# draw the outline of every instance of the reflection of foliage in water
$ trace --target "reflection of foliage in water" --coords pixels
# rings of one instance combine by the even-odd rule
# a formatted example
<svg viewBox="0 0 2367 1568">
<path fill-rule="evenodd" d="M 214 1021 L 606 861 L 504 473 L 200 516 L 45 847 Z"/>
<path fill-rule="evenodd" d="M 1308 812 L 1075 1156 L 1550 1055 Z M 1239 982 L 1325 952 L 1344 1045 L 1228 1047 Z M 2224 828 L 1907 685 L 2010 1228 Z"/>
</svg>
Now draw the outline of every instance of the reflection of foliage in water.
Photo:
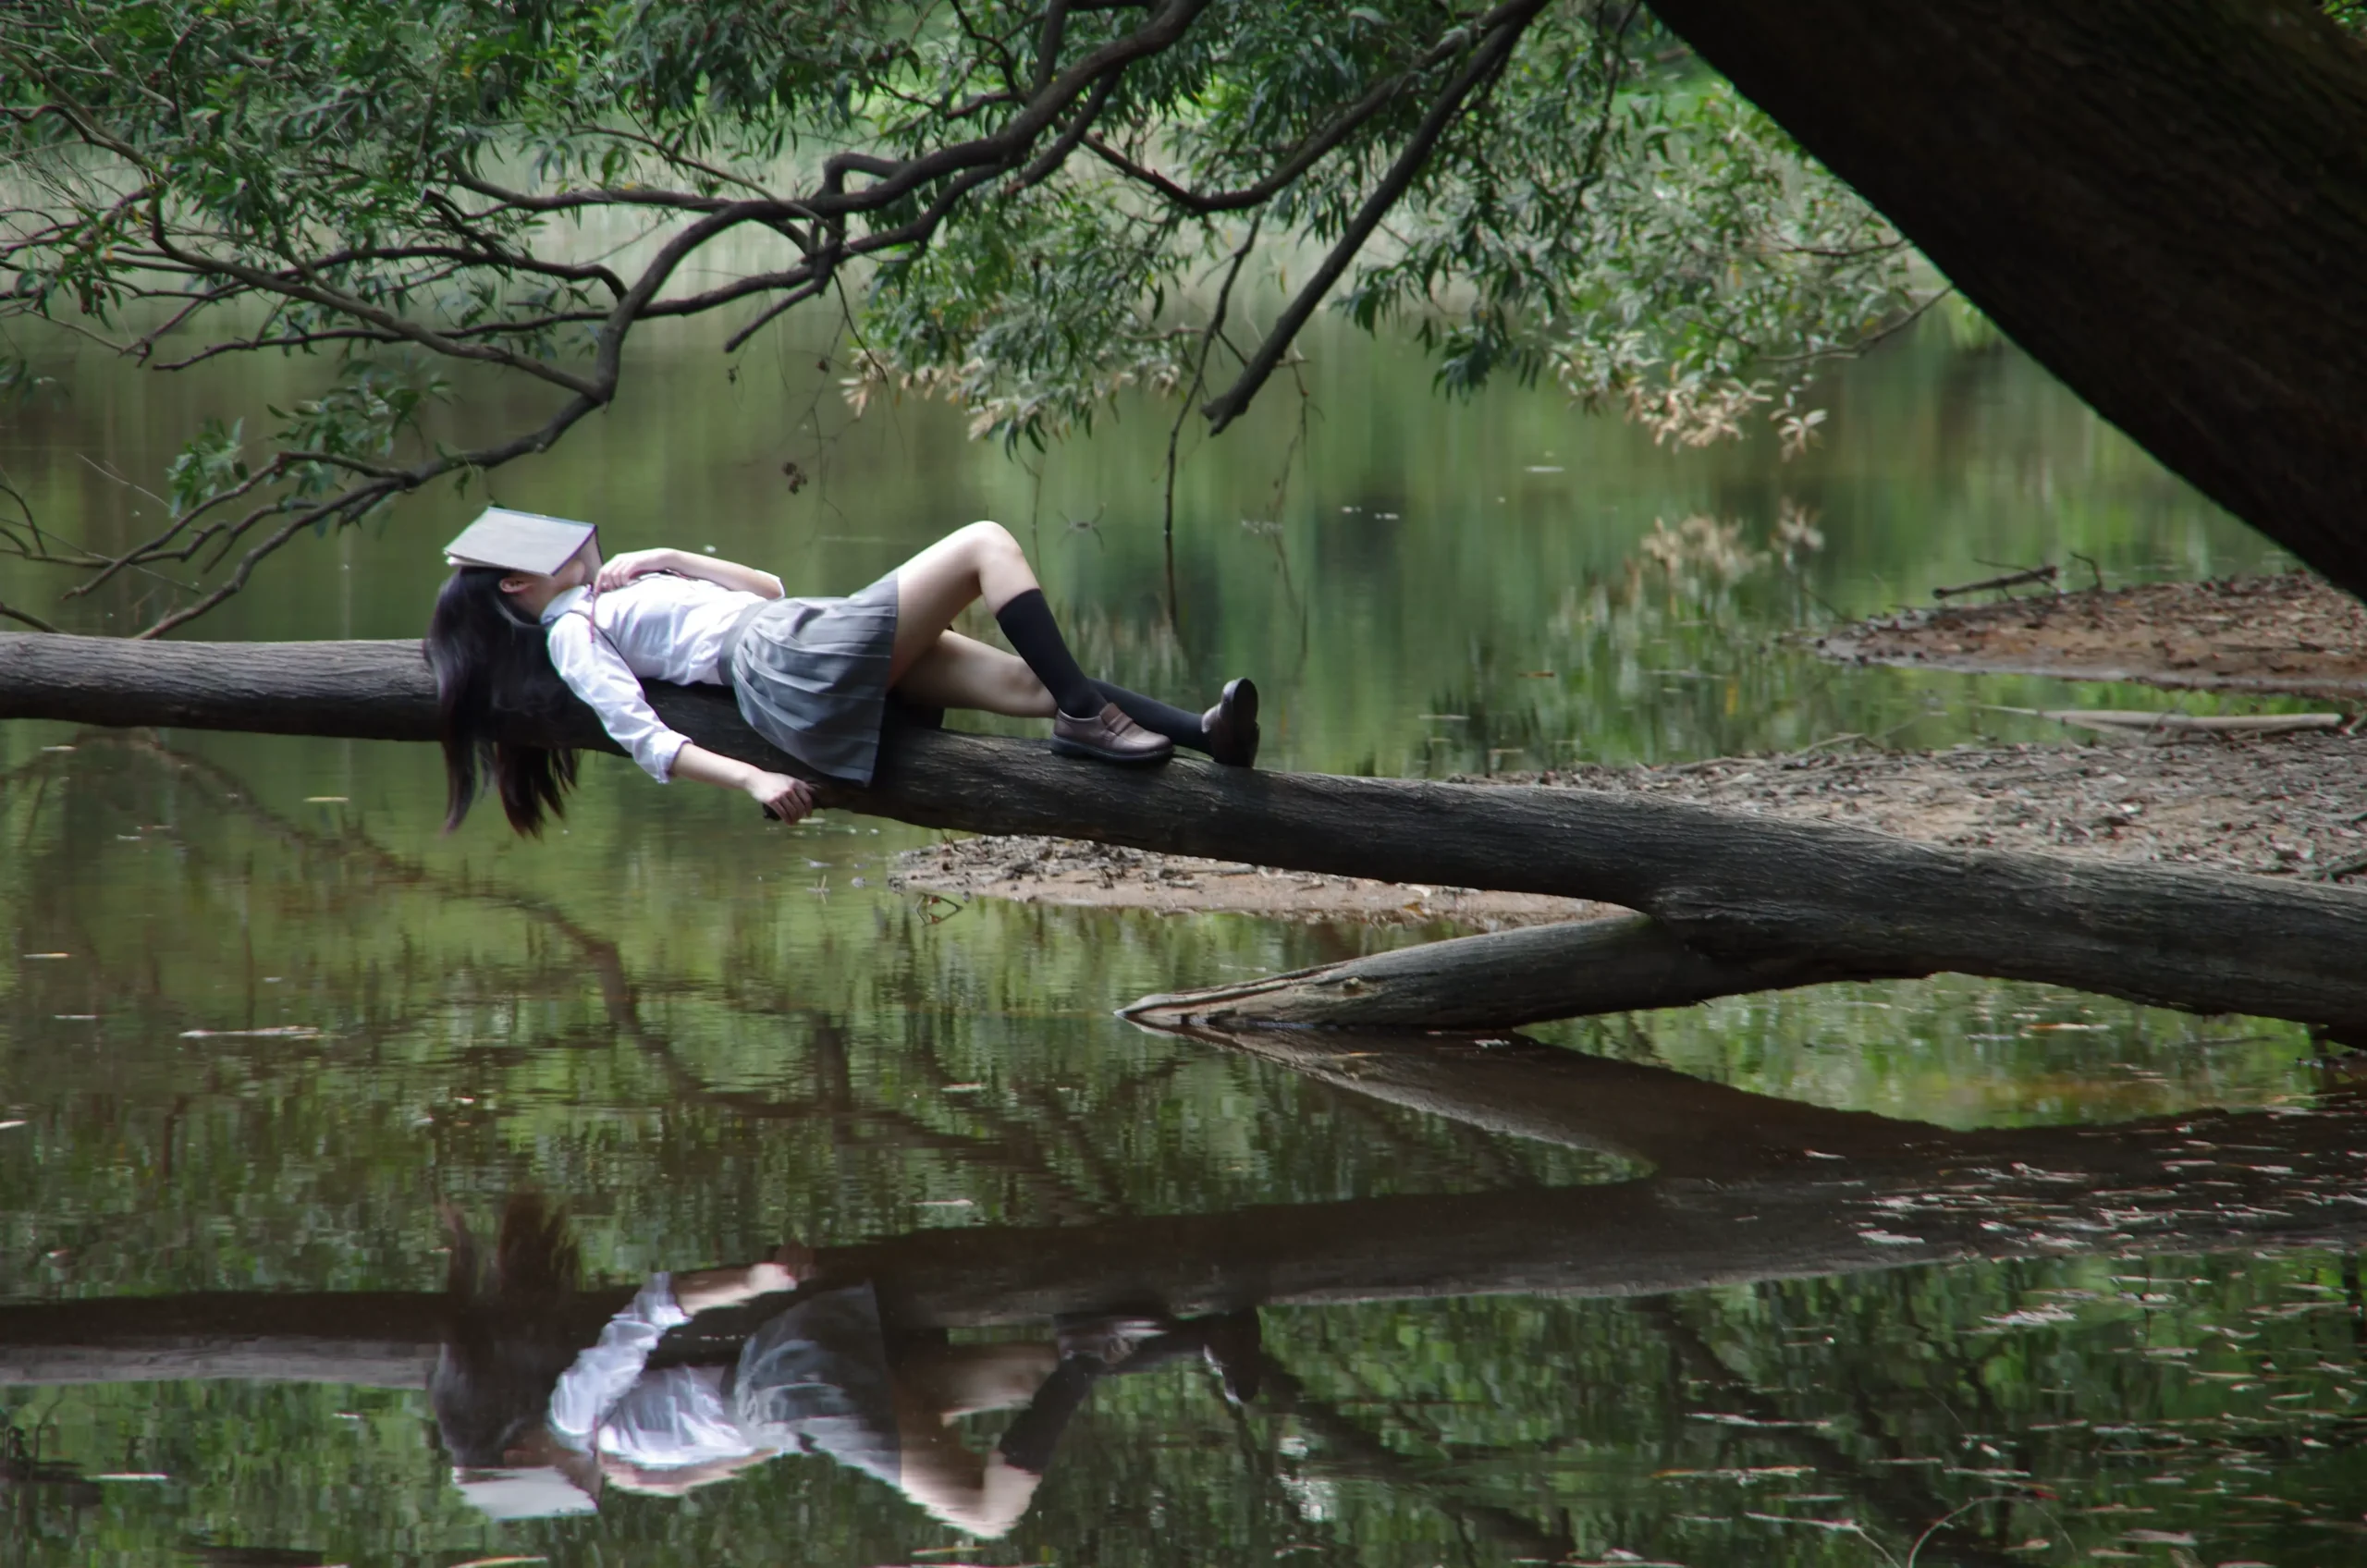
<svg viewBox="0 0 2367 1568">
<path fill-rule="evenodd" d="M 1462 716 L 1430 739 L 1429 772 L 1498 772 L 1546 768 L 1575 761 L 1625 760 L 1692 753 L 1710 737 L 1712 753 L 1775 748 L 1834 712 L 1820 702 L 1815 663 L 1776 643 L 1778 631 L 1803 623 L 1816 603 L 1802 572 L 1823 541 L 1812 513 L 1786 496 L 1766 526 L 1695 513 L 1672 527 L 1659 517 L 1617 568 L 1567 585 L 1540 638 L 1527 648 L 1545 668 L 1508 671 L 1483 657 L 1476 672 L 1483 690 L 1439 694 L 1439 712 Z"/>
<path fill-rule="evenodd" d="M 402 821 L 435 782 L 396 748 L 338 802 L 308 804 L 340 749 L 240 741 L 241 773 L 132 741 L 84 738 L 74 753 L 30 752 L 0 785 L 0 831 L 20 857 L 0 901 L 17 952 L 75 952 L 0 970 L 10 1130 L 0 1133 L 0 1245 L 15 1292 L 67 1298 L 196 1289 L 434 1289 L 440 1273 L 433 1195 L 482 1214 L 521 1183 L 568 1197 L 601 1275 L 752 1256 L 790 1230 L 825 1243 L 936 1225 L 1205 1211 L 1373 1193 L 1571 1184 L 1631 1173 L 1599 1158 L 1512 1142 L 1122 1031 L 1102 1010 L 1153 984 L 1305 962 L 1385 937 L 1027 909 L 973 909 L 939 927 L 851 882 L 887 841 L 834 827 L 754 838 L 691 801 L 656 827 L 630 791 L 593 788 L 553 855 L 362 830 L 392 791 Z M 2058 1497 L 1981 1507 L 1969 1517 L 1994 1548 L 2046 1535 L 2062 1559 L 2145 1528 L 2233 1546 L 2203 1559 L 2322 1560 L 2333 1505 L 2357 1494 L 2361 1322 L 2341 1259 L 2278 1256 L 1984 1263 L 1760 1284 L 1640 1303 L 1481 1298 L 1268 1312 L 1283 1394 L 1237 1421 L 1193 1368 L 1105 1384 L 1017 1535 L 973 1562 L 1076 1555 L 1120 1565 L 1305 1559 L 1387 1568 L 1624 1550 L 1670 1561 L 1869 1565 L 1958 1502 L 2042 1485 Z M 317 1550 L 325 1560 L 438 1562 L 486 1553 L 772 1562 L 787 1538 L 864 1562 L 907 1561 L 946 1538 L 878 1485 L 816 1460 L 781 1463 L 683 1505 L 619 1497 L 595 1521 L 493 1528 L 465 1511 L 445 1481 L 418 1394 L 358 1389 L 174 1383 L 6 1392 L 7 1419 L 51 1421 L 42 1454 L 79 1469 L 171 1477 L 16 1494 L 28 1564 L 141 1563 L 185 1545 Z M 2176 1018 L 2030 987 L 1954 983 L 1836 987 L 1564 1028 L 1572 1043 L 1797 1098 L 1959 1122 L 2075 1121 L 2300 1095 L 2297 1033 Z M 1872 1539 L 1749 1514 L 1856 1520 Z M 182 1034 L 295 1026 L 316 1037 Z"/>
<path fill-rule="evenodd" d="M 1358 1413 L 1431 1484 L 1468 1503 L 1510 1507 L 1542 1522 L 1569 1508 L 1583 1557 L 1620 1549 L 1672 1560 L 1877 1563 L 1878 1551 L 1815 1521 L 1851 1520 L 1897 1561 L 1919 1531 L 1964 1502 L 1995 1497 L 1972 1521 L 1994 1550 L 2044 1538 L 2050 1562 L 2118 1544 L 2130 1528 L 2196 1534 L 2231 1556 L 2312 1562 L 2351 1523 L 2340 1510 L 2360 1481 L 2357 1401 L 2367 1381 L 2352 1300 L 2325 1280 L 2349 1264 L 2305 1256 L 2280 1260 L 2175 1259 L 2021 1263 L 1767 1284 L 1623 1304 L 1453 1303 L 1417 1312 L 1396 1305 L 1285 1317 L 1276 1339 L 1333 1403 Z M 1351 1474 L 1331 1497 L 1343 1525 L 1417 1506 L 1408 1491 Z"/>
<path fill-rule="evenodd" d="M 1779 1098 L 1856 1109 L 1956 1127 L 2108 1122 L 2183 1112 L 2198 1106 L 2269 1107 L 2294 1103 L 2311 1093 L 2313 1044 L 2302 1025 L 2267 1020 L 2206 1019 L 2032 985 L 1943 975 L 1927 981 L 1847 985 L 1725 998 L 1692 1009 L 1650 1014 L 1642 1025 L 1625 1020 L 1574 1021 L 1548 1030 L 1558 1040 L 1600 1054 L 1613 1054 L 1622 1034 L 1649 1043 L 1653 1060 L 1697 1076 Z"/>
</svg>

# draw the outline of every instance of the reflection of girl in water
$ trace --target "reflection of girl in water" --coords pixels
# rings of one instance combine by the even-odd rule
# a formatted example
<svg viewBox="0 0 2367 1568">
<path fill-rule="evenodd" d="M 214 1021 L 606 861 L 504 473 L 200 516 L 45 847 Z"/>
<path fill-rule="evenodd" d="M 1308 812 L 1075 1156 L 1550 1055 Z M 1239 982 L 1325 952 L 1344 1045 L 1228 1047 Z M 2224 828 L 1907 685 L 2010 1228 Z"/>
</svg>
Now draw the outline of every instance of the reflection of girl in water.
<svg viewBox="0 0 2367 1568">
<path fill-rule="evenodd" d="M 940 1520 L 980 1536 L 1002 1535 L 1026 1510 L 1063 1428 L 1100 1376 L 1204 1353 L 1220 1320 L 1187 1326 L 1155 1317 L 1100 1318 L 1067 1325 L 1059 1343 L 962 1344 L 889 1335 L 868 1283 L 810 1293 L 761 1324 L 729 1364 L 648 1365 L 665 1331 L 704 1311 L 794 1289 L 811 1256 L 796 1245 L 749 1267 L 652 1277 L 588 1348 L 574 1349 L 567 1332 L 578 1256 L 562 1222 L 538 1198 L 521 1196 L 505 1212 L 489 1280 L 464 1229 L 455 1224 L 453 1327 L 430 1384 L 440 1427 L 469 1500 L 497 1518 L 590 1511 L 603 1485 L 675 1496 L 782 1453 L 818 1452 L 889 1483 Z M 978 1457 L 949 1426 L 961 1415 L 1025 1405 L 989 1456 Z"/>
<path fill-rule="evenodd" d="M 535 834 L 574 780 L 574 753 L 502 741 L 503 715 L 549 715 L 570 690 L 596 713 L 612 739 L 661 783 L 678 777 L 747 792 L 774 815 L 794 821 L 814 809 L 811 786 L 702 748 L 666 725 L 649 705 L 640 682 L 650 679 L 729 685 L 752 729 L 820 775 L 863 786 L 871 783 L 889 694 L 917 709 L 960 707 L 1051 719 L 1055 750 L 1116 763 L 1163 763 L 1179 744 L 1233 766 L 1251 766 L 1258 750 L 1257 691 L 1236 679 L 1206 712 L 1186 711 L 1086 677 L 1069 650 L 1022 549 L 1002 526 L 984 521 L 958 530 L 849 598 L 788 598 L 772 573 L 673 548 L 631 551 L 603 562 L 589 526 L 496 510 L 453 542 L 447 556 L 458 567 L 439 594 L 424 643 L 437 683 L 449 787 L 448 826 L 458 825 L 488 772 L 511 825 Z M 983 599 L 1018 657 L 950 631 L 958 613 Z"/>
</svg>

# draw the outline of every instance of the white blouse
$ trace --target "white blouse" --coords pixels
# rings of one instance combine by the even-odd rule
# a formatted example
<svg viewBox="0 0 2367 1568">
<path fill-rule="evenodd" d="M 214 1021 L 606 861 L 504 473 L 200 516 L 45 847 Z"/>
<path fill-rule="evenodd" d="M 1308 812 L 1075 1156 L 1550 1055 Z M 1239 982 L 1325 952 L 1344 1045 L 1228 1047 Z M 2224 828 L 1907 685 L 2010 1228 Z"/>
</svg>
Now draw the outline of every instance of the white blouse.
<svg viewBox="0 0 2367 1568">
<path fill-rule="evenodd" d="M 578 1451 L 606 1453 L 644 1468 L 678 1467 L 776 1451 L 753 1441 L 734 1418 L 723 1384 L 726 1368 L 719 1366 L 674 1366 L 650 1371 L 646 1361 L 668 1328 L 690 1320 L 672 1294 L 669 1274 L 657 1273 L 606 1327 L 595 1344 L 582 1352 L 553 1389 L 547 1423 L 555 1435 Z"/>
<path fill-rule="evenodd" d="M 676 757 L 689 739 L 666 726 L 648 704 L 642 680 L 658 680 L 679 684 L 725 682 L 719 662 L 724 638 L 742 614 L 763 597 L 702 580 L 671 574 L 647 574 L 597 596 L 595 612 L 585 609 L 593 601 L 585 589 L 571 589 L 555 597 L 543 612 L 552 662 L 564 681 L 597 714 L 607 733 L 657 781 L 668 783 Z"/>
</svg>

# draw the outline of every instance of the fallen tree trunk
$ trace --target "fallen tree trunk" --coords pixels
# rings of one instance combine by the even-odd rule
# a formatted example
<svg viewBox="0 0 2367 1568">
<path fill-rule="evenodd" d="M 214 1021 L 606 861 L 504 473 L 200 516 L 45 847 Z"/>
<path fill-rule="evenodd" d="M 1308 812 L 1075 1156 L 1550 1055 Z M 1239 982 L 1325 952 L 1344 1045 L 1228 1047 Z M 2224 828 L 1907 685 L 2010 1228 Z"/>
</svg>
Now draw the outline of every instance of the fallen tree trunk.
<svg viewBox="0 0 2367 1568">
<path fill-rule="evenodd" d="M 823 788 L 823 803 L 926 826 L 988 832 L 1082 837 L 1144 849 L 1329 873 L 1598 900 L 1647 913 L 1688 948 L 1725 962 L 1807 962 L 1828 978 L 1956 972 L 2058 984 L 2190 1011 L 2281 1016 L 2350 1033 L 2367 1029 L 2367 893 L 2266 878 L 1913 843 L 1857 829 L 1608 792 L 1257 772 L 1181 762 L 1148 774 L 1068 761 L 1028 742 L 911 729 L 890 739 L 870 789 Z M 0 716 L 114 725 L 174 726 L 419 741 L 435 734 L 432 686 L 415 643 L 171 643 L 26 633 L 0 638 Z M 651 686 L 653 705 L 699 744 L 779 770 L 795 767 L 750 731 L 721 692 Z M 577 708 L 518 738 L 614 751 L 589 711 Z"/>
<path fill-rule="evenodd" d="M 1593 1014 L 1685 1006 L 1714 998 L 1875 975 L 1864 970 L 1845 971 L 1799 953 L 1729 960 L 1700 953 L 1647 915 L 1624 915 L 1449 939 L 1224 986 L 1147 996 L 1121 1010 L 1121 1016 L 1151 1028 L 1303 1026 L 1486 1030 Z M 1929 969 L 1892 976 L 1917 977 Z"/>
</svg>

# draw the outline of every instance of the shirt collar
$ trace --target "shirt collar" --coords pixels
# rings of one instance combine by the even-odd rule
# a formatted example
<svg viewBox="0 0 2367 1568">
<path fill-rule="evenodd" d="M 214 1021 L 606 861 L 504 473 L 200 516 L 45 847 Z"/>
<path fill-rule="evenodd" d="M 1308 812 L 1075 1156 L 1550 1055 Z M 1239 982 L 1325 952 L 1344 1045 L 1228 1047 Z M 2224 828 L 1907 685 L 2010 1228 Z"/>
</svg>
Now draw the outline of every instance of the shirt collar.
<svg viewBox="0 0 2367 1568">
<path fill-rule="evenodd" d="M 575 587 L 564 591 L 553 598 L 546 606 L 540 618 L 541 623 L 547 625 L 582 606 L 588 595 L 584 587 Z"/>
</svg>

